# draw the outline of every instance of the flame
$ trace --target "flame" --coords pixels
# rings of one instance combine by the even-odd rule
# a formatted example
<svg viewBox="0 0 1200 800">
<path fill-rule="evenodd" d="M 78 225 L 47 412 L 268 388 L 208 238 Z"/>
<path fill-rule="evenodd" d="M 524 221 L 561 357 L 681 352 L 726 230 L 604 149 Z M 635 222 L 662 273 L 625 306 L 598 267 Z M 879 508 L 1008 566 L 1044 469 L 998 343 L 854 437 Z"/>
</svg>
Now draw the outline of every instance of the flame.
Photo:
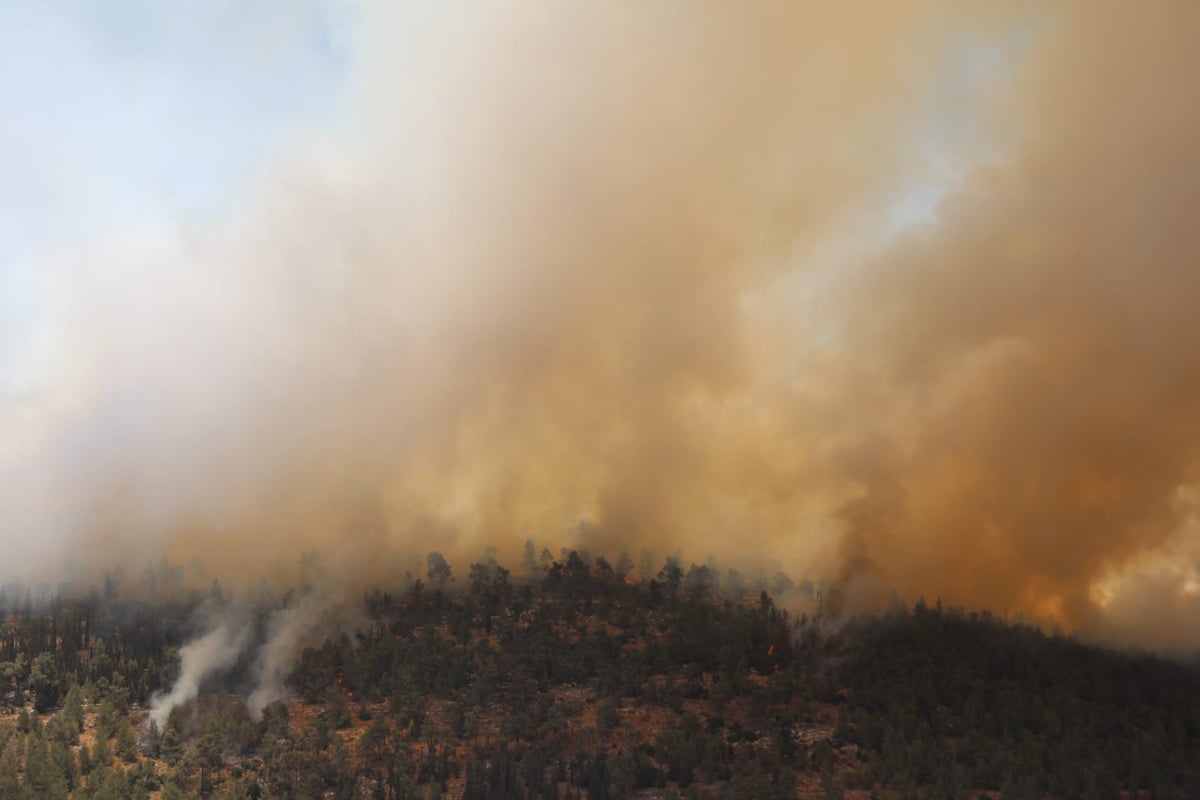
<svg viewBox="0 0 1200 800">
<path fill-rule="evenodd" d="M 353 691 L 346 688 L 344 674 L 343 670 L 339 668 L 336 670 L 335 679 L 336 684 L 346 697 L 352 700 L 354 699 L 354 695 Z"/>
</svg>

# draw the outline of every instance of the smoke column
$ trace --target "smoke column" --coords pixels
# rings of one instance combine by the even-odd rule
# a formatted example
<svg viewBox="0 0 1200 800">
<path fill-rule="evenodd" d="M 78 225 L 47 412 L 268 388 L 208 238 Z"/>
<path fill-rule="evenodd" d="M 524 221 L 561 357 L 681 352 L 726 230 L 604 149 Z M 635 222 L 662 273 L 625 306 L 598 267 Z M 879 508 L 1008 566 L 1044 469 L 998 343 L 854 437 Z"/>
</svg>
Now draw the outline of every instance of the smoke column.
<svg viewBox="0 0 1200 800">
<path fill-rule="evenodd" d="M 247 706 L 252 717 L 256 720 L 261 719 L 263 708 L 288 696 L 286 681 L 303 647 L 312 645 L 321 638 L 336 609 L 332 600 L 323 594 L 310 592 L 295 603 L 279 610 L 271 617 L 267 640 L 259 650 L 255 666 L 255 686 L 247 699 Z"/>
<path fill-rule="evenodd" d="M 183 646 L 180 651 L 181 673 L 169 692 L 165 694 L 156 694 L 151 698 L 149 718 L 161 731 L 172 709 L 196 698 L 203 682 L 232 667 L 239 658 L 248 639 L 249 626 L 233 626 L 227 621 L 222 621 L 202 636 Z"/>
<path fill-rule="evenodd" d="M 585 7 L 546 3 L 460 15 L 368 1 L 348 24 L 350 85 L 336 121 L 303 135 L 256 174 L 221 220 L 130 232 L 41 254 L 42 378 L 5 411 L 0 500 L 12 529 L 36 532 L 15 565 L 100 564 L 78 553 L 203 559 L 214 574 L 254 580 L 314 548 L 346 583 L 391 577 L 410 556 L 435 549 L 468 560 L 492 544 L 510 564 L 528 536 L 554 547 L 586 528 L 592 552 L 651 549 L 822 573 L 839 585 L 843 602 L 868 606 L 889 592 L 1052 617 L 1093 635 L 1166 647 L 1200 645 L 1200 540 L 1196 520 L 1200 435 L 1199 216 L 1200 106 L 1193 97 L 1200 5 L 1168 0 L 1153 4 L 879 4 L 858 10 L 803 3 L 664 3 Z"/>
</svg>

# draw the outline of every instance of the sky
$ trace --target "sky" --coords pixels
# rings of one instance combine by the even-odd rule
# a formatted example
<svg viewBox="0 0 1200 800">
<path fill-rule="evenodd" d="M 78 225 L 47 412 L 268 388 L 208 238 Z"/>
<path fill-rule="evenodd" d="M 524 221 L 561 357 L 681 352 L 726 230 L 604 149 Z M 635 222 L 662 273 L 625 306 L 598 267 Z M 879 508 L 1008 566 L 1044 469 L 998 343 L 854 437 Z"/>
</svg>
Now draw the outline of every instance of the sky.
<svg viewBox="0 0 1200 800">
<path fill-rule="evenodd" d="M 937 0 L 846 8 L 807 3 L 489 6 L 337 0 L 237 2 L 62 2 L 9 2 L 0 7 L 0 502 L 13 576 L 82 576 L 119 565 L 198 558 L 231 581 L 287 571 L 314 548 L 345 581 L 386 580 L 433 548 L 467 564 L 491 545 L 514 558 L 523 542 L 680 555 L 821 580 L 837 604 L 864 610 L 919 596 L 1054 621 L 1092 637 L 1170 649 L 1200 646 L 1200 541 L 1196 521 L 1200 437 L 1194 219 L 1200 183 L 1192 153 L 1200 121 L 1187 90 L 1197 59 L 1184 33 L 1197 23 L 1195 4 L 1008 4 L 977 9 Z"/>
<path fill-rule="evenodd" d="M 166 4 L 141 0 L 55 2 L 9 2 L 0 7 L 0 93 L 5 123 L 0 129 L 0 170 L 5 188 L 0 194 L 0 309 L 5 323 L 0 368 L 10 384 L 21 385 L 40 365 L 22 361 L 22 349 L 38 329 L 37 254 L 62 243 L 96 239 L 115 229 L 148 229 L 181 219 L 218 220 L 228 215 L 240 189 L 273 152 L 305 129 L 330 123 L 343 87 L 346 56 L 339 41 L 349 10 L 316 2 L 183 2 Z"/>
</svg>

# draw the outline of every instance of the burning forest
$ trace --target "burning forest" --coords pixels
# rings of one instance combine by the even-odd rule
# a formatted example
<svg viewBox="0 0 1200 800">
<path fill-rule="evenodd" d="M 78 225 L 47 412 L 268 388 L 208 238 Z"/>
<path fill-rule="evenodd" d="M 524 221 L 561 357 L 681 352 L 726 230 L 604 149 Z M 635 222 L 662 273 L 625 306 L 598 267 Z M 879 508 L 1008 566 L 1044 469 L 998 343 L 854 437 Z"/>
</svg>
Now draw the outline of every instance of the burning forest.
<svg viewBox="0 0 1200 800">
<path fill-rule="evenodd" d="M 1200 207 L 1199 6 L 1195 2 L 971 5 L 925 0 L 854 7 L 778 0 L 454 7 L 385 0 L 305 0 L 248 4 L 20 2 L 0 6 L 0 782 L 0 798 L 531 797 L 1200 797 L 1196 666 L 1200 643 Z"/>
<path fill-rule="evenodd" d="M 824 608 L 825 587 L 668 560 L 653 574 L 617 575 L 603 556 L 567 551 L 525 575 L 488 558 L 472 564 L 461 584 L 440 554 L 425 573 L 335 604 L 312 591 L 236 598 L 194 585 L 175 585 L 167 598 L 146 599 L 143 586 L 25 605 L 19 594 L 0 594 L 0 792 L 6 797 L 596 798 L 1017 797 L 1125 797 L 1142 790 L 1164 797 L 1190 797 L 1200 785 L 1194 752 L 1200 744 L 1200 666 L 1096 648 L 1019 621 L 920 602 L 881 614 L 835 619 Z M 775 600 L 770 586 L 793 604 L 807 598 L 812 611 L 794 614 Z M 322 632 L 320 618 L 342 621 Z"/>
</svg>

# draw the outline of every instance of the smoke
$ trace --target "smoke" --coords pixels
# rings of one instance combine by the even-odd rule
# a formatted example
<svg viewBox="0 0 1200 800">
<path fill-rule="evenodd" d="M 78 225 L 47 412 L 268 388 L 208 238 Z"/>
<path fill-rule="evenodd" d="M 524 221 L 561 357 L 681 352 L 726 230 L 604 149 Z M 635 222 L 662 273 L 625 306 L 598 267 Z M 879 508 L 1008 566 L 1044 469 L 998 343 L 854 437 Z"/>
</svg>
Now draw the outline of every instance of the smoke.
<svg viewBox="0 0 1200 800">
<path fill-rule="evenodd" d="M 256 579 L 316 548 L 345 582 L 388 579 L 414 554 L 436 549 L 461 562 L 493 544 L 511 564 L 526 537 L 554 547 L 585 528 L 592 552 L 651 549 L 828 576 L 847 602 L 869 605 L 890 592 L 1046 616 L 1091 634 L 1164 646 L 1200 645 L 1194 494 L 1200 457 L 1200 326 L 1196 326 L 1200 116 L 1189 92 L 1200 59 L 1190 41 L 1200 6 L 1170 1 L 1148 7 L 1102 2 L 1077 8 L 1018 3 L 987 9 L 931 1 L 849 10 L 793 3 L 487 8 L 465 17 L 365 2 L 348 34 L 350 87 L 336 122 L 299 139 L 257 175 L 221 222 L 186 222 L 46 254 L 38 289 L 44 304 L 43 381 L 14 404 L 1 501 L 14 528 L 38 532 L 17 564 L 86 552 L 204 560 L 213 574 Z M 263 687 L 278 685 L 279 667 L 263 650 Z"/>
<path fill-rule="evenodd" d="M 861 496 L 876 512 L 856 517 L 843 544 L 849 555 L 870 559 L 889 583 L 907 594 L 937 591 L 957 601 L 1056 616 L 1079 628 L 1166 645 L 1196 644 L 1195 557 L 1177 562 L 1173 580 L 1160 568 L 1151 582 L 1163 604 L 1144 602 L 1145 568 L 1152 554 L 1195 552 L 1194 494 L 1200 443 L 1200 416 L 1197 412 L 1199 330 L 1188 322 L 1200 296 L 1200 275 L 1191 263 L 1200 241 L 1190 221 L 1200 199 L 1200 169 L 1181 155 L 1200 141 L 1200 115 L 1181 87 L 1197 61 L 1180 30 L 1199 21 L 1195 6 L 1168 4 L 1147 15 L 1114 6 L 1050 20 L 1020 82 L 997 100 L 997 109 L 1020 123 L 1012 155 L 973 170 L 938 207 L 936 225 L 903 238 L 875 257 L 866 277 L 843 296 L 855 323 L 843 326 L 839 367 L 851 362 L 862 396 L 841 393 L 850 429 L 866 418 L 886 446 L 852 454 L 853 469 L 861 471 Z M 1164 632 L 1151 607 L 1171 620 Z"/>
<path fill-rule="evenodd" d="M 326 634 L 326 629 L 339 615 L 334 614 L 336 607 L 331 599 L 320 593 L 310 592 L 298 601 L 275 612 L 270 621 L 268 638 L 259 650 L 255 665 L 255 685 L 246 702 L 251 715 L 257 722 L 265 707 L 288 696 L 286 682 L 303 647 L 312 644 Z"/>
<path fill-rule="evenodd" d="M 191 641 L 180 649 L 181 673 L 168 693 L 157 693 L 151 697 L 149 719 L 162 731 L 168 717 L 173 709 L 197 698 L 202 683 L 235 666 L 249 638 L 250 626 L 246 624 L 237 624 L 227 620 L 221 620 L 199 638 Z"/>
<path fill-rule="evenodd" d="M 161 730 L 173 709 L 195 699 L 204 685 L 226 676 L 231 685 L 243 683 L 246 678 L 229 673 L 242 673 L 249 663 L 249 686 L 246 703 L 252 717 L 258 721 L 265 706 L 290 696 L 286 683 L 303 648 L 314 646 L 330 635 L 353 624 L 356 615 L 348 609 L 338 590 L 309 588 L 298 594 L 289 593 L 280 600 L 272 601 L 269 594 L 245 595 L 230 599 L 219 608 L 203 607 L 198 612 L 207 619 L 203 633 L 180 648 L 180 674 L 168 692 L 159 692 L 151 697 L 149 719 Z M 252 621 L 265 616 L 265 629 Z"/>
</svg>

